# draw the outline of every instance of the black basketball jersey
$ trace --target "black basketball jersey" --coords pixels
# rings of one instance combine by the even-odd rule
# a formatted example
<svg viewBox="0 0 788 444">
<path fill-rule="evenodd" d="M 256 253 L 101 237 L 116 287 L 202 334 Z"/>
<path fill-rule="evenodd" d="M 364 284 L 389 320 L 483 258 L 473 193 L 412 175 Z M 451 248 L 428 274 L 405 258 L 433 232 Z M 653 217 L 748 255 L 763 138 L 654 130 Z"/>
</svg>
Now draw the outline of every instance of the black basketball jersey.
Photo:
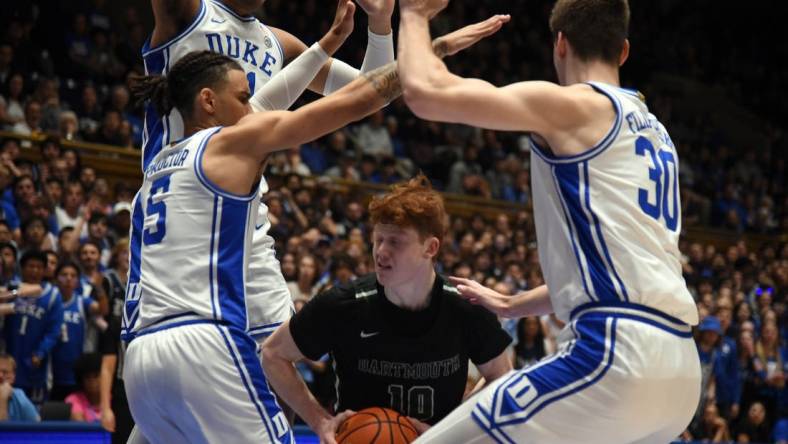
<svg viewBox="0 0 788 444">
<path fill-rule="evenodd" d="M 483 364 L 501 354 L 512 341 L 495 316 L 482 307 L 474 306 L 459 297 L 456 289 L 448 285 L 441 276 L 436 278 L 429 307 L 419 311 L 411 311 L 395 306 L 384 295 L 383 287 L 378 283 L 373 273 L 343 286 L 333 288 L 317 296 L 290 320 L 290 330 L 297 346 L 306 357 L 315 361 L 328 352 L 335 361 L 337 384 L 337 410 L 351 409 L 356 410 L 374 406 L 389 407 L 401 413 L 431 424 L 436 423 L 461 403 L 467 380 L 469 359 L 476 364 Z"/>
</svg>

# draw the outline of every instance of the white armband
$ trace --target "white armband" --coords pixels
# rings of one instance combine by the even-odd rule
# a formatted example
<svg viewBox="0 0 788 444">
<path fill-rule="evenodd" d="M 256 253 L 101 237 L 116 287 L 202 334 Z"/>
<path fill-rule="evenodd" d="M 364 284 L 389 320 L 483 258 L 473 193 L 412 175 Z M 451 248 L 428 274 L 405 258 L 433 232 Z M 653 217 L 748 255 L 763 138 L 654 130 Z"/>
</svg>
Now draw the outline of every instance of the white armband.
<svg viewBox="0 0 788 444">
<path fill-rule="evenodd" d="M 376 34 L 368 29 L 368 42 L 363 63 L 361 69 L 361 73 L 363 74 L 384 66 L 394 61 L 395 57 L 394 51 L 393 34 L 381 35 Z"/>
<path fill-rule="evenodd" d="M 360 71 L 357 69 L 338 59 L 332 59 L 329 71 L 326 80 L 324 88 L 323 95 L 326 96 L 340 89 L 354 80 L 360 75 Z"/>
<path fill-rule="evenodd" d="M 250 104 L 255 112 L 288 109 L 306 89 L 329 58 L 319 44 L 315 43 L 275 75 L 264 85 L 256 91 L 250 100 Z"/>
<path fill-rule="evenodd" d="M 368 43 L 364 59 L 361 70 L 356 69 L 346 63 L 336 59 L 333 59 L 324 87 L 323 96 L 328 95 L 340 89 L 354 80 L 360 75 L 389 64 L 395 60 L 393 40 L 393 34 L 381 35 L 376 34 L 368 30 Z"/>
</svg>

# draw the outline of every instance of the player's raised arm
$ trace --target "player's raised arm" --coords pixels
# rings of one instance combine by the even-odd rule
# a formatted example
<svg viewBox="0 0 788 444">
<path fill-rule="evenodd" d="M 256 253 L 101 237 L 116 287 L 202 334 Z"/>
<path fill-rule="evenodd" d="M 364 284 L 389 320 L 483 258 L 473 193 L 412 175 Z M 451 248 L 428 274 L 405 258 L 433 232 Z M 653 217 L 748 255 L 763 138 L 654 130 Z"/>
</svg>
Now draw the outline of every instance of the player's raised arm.
<svg viewBox="0 0 788 444">
<path fill-rule="evenodd" d="M 428 20 L 445 6 L 445 0 L 402 0 L 401 6 L 400 44 L 399 49 L 399 66 L 406 102 L 416 115 L 424 119 L 467 124 L 497 130 L 532 131 L 543 133 L 550 128 L 557 115 L 566 117 L 575 106 L 560 86 L 547 82 L 522 82 L 499 88 L 483 80 L 462 78 L 449 72 L 446 66 L 433 52 L 431 47 Z"/>
<path fill-rule="evenodd" d="M 215 141 L 221 141 L 229 149 L 238 149 L 261 161 L 271 152 L 302 144 L 314 140 L 364 117 L 381 108 L 402 94 L 395 62 L 361 77 L 331 96 L 325 97 L 291 112 L 281 111 L 249 114 L 235 125 L 217 134 Z"/>
<path fill-rule="evenodd" d="M 259 111 L 287 110 L 318 75 L 324 63 L 341 45 L 353 30 L 353 3 L 346 0 L 339 0 L 333 26 L 320 41 L 302 53 L 278 74 L 256 92 L 250 100 L 253 110 Z M 483 21 L 469 25 L 432 40 L 432 49 L 435 55 L 441 58 L 453 55 L 475 44 L 481 40 L 497 32 L 511 18 L 507 15 L 495 15 Z M 346 84 L 356 78 L 359 72 L 355 71 L 352 77 L 348 77 Z"/>
<path fill-rule="evenodd" d="M 151 4 L 154 16 L 155 23 L 153 32 L 151 36 L 150 46 L 155 47 L 167 41 L 176 36 L 179 32 L 187 27 L 189 23 L 197 16 L 200 6 L 200 0 L 151 0 Z"/>
<path fill-rule="evenodd" d="M 328 31 L 320 40 L 304 51 L 264 85 L 255 92 L 249 101 L 255 112 L 263 111 L 284 110 L 289 108 L 311 84 L 329 59 L 341 46 L 354 29 L 354 22 L 355 4 L 349 0 L 338 0 L 333 24 Z"/>
<path fill-rule="evenodd" d="M 328 95 L 345 86 L 361 75 L 391 63 L 395 57 L 391 27 L 391 18 L 395 4 L 395 0 L 358 0 L 357 2 L 367 14 L 369 19 L 368 42 L 363 63 L 360 70 L 355 68 L 340 60 L 331 58 L 326 60 L 320 66 L 318 73 L 310 81 L 308 86 L 310 90 L 323 95 Z M 309 49 L 300 39 L 286 31 L 271 26 L 271 29 L 281 43 L 287 60 L 293 59 Z"/>
</svg>

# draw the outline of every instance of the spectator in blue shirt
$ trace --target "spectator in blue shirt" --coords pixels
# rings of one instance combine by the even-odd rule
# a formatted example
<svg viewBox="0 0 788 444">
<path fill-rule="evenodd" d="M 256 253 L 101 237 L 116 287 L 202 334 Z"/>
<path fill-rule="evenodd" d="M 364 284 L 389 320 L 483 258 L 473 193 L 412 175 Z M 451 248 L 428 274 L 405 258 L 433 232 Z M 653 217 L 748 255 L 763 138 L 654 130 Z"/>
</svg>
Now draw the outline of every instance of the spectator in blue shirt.
<svg viewBox="0 0 788 444">
<path fill-rule="evenodd" d="M 715 376 L 716 382 L 715 398 L 721 416 L 729 421 L 737 417 L 739 412 L 741 390 L 740 383 L 737 347 L 736 340 L 728 335 L 731 330 L 733 307 L 732 301 L 728 297 L 723 297 L 718 300 L 715 314 L 720 323 L 722 333 L 719 342 L 719 354 L 718 358 L 720 362 Z"/>
<path fill-rule="evenodd" d="M 89 316 L 99 314 L 99 304 L 88 295 L 83 294 L 79 282 L 79 269 L 74 263 L 66 262 L 58 267 L 56 272 L 57 286 L 62 297 L 64 318 L 59 339 L 52 353 L 53 386 L 51 400 L 61 401 L 78 389 L 78 382 L 75 378 L 74 365 L 83 352 Z"/>
<path fill-rule="evenodd" d="M 63 308 L 59 290 L 42 280 L 46 263 L 46 255 L 40 252 L 32 251 L 27 253 L 21 258 L 22 270 L 22 279 L 24 283 L 42 285 L 43 291 L 39 298 L 18 298 L 15 302 L 15 313 L 5 319 L 4 333 L 8 351 L 15 359 L 20 370 L 18 375 L 17 386 L 25 391 L 33 402 L 39 406 L 47 399 L 47 372 L 49 356 L 57 341 L 63 321 Z"/>
<path fill-rule="evenodd" d="M 735 352 L 735 344 L 723 343 L 722 339 L 722 329 L 719 319 L 714 316 L 706 316 L 698 326 L 699 336 L 697 345 L 702 369 L 702 391 L 700 408 L 697 415 L 701 415 L 708 399 L 710 387 L 714 387 L 714 396 L 718 402 L 721 394 L 725 397 L 722 401 L 729 411 L 734 399 L 738 393 L 738 369 L 737 356 Z"/>
<path fill-rule="evenodd" d="M 0 421 L 39 421 L 40 419 L 36 409 L 23 390 L 13 387 L 15 381 L 16 371 L 16 364 L 14 358 L 8 354 L 2 353 L 0 356 Z"/>
</svg>

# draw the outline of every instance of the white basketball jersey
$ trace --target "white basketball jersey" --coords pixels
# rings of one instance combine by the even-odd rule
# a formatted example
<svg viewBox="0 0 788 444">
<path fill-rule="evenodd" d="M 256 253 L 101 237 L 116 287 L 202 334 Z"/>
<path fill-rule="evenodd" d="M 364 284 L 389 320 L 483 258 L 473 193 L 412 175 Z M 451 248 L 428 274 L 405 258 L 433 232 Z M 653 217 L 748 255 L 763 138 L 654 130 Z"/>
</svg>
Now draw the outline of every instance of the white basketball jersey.
<svg viewBox="0 0 788 444">
<path fill-rule="evenodd" d="M 245 70 L 252 94 L 282 69 L 284 62 L 283 48 L 273 32 L 254 17 L 242 17 L 230 10 L 227 6 L 216 0 L 202 0 L 199 12 L 194 20 L 182 33 L 156 48 L 150 48 L 149 40 L 143 48 L 143 57 L 147 74 L 166 74 L 174 64 L 189 52 L 200 50 L 209 50 L 229 56 L 238 62 Z M 292 305 L 279 265 L 272 252 L 274 241 L 268 234 L 270 226 L 267 206 L 260 202 L 254 236 L 254 256 L 250 262 L 250 277 L 247 292 L 256 298 L 250 299 L 250 328 L 267 329 L 289 317 L 292 312 Z M 145 112 L 145 125 L 143 139 L 143 170 L 147 169 L 152 159 L 164 146 L 182 137 L 183 126 L 181 116 L 175 109 L 167 116 L 158 116 L 153 106 L 147 105 Z M 261 178 L 258 196 L 260 201 L 269 189 L 265 179 Z"/>
<path fill-rule="evenodd" d="M 540 261 L 555 312 L 562 321 L 570 320 L 573 309 L 591 302 L 609 304 L 641 304 L 658 310 L 692 325 L 698 322 L 697 309 L 682 276 L 678 243 L 681 221 L 678 181 L 678 158 L 676 150 L 665 128 L 648 110 L 639 93 L 593 82 L 591 87 L 610 98 L 616 110 L 616 119 L 610 131 L 597 145 L 582 154 L 570 157 L 555 157 L 532 141 L 531 169 L 535 219 Z"/>
<path fill-rule="evenodd" d="M 167 42 L 150 49 L 150 40 L 146 41 L 142 51 L 146 74 L 166 74 L 177 61 L 192 51 L 208 50 L 226 55 L 238 62 L 246 73 L 252 93 L 267 82 L 270 78 L 281 70 L 284 60 L 284 51 L 272 31 L 254 17 L 242 17 L 231 11 L 227 6 L 216 0 L 201 0 L 200 10 L 192 23 L 182 32 Z M 176 109 L 167 116 L 158 116 L 153 106 L 146 107 L 143 137 L 143 171 L 147 169 L 148 164 L 163 146 L 183 137 L 183 122 Z"/>
<path fill-rule="evenodd" d="M 220 128 L 212 128 L 199 132 L 180 142 L 166 146 L 152 159 L 144 175 L 143 184 L 133 203 L 130 249 L 130 268 L 124 316 L 124 333 L 133 333 L 159 322 L 183 316 L 189 316 L 220 321 L 243 330 L 247 328 L 245 296 L 246 273 L 258 202 L 256 192 L 246 196 L 239 196 L 220 190 L 203 173 L 201 163 L 205 148 L 210 138 Z"/>
</svg>

